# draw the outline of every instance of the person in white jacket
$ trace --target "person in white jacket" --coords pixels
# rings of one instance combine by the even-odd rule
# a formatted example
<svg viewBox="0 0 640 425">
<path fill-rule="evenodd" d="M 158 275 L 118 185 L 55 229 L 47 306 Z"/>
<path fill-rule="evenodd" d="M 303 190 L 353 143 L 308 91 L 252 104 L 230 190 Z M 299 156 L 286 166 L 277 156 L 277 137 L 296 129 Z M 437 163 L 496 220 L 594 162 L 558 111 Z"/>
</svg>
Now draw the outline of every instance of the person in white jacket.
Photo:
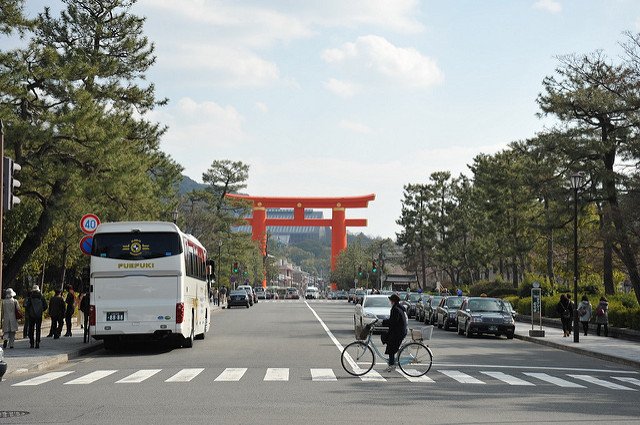
<svg viewBox="0 0 640 425">
<path fill-rule="evenodd" d="M 5 299 L 2 300 L 2 320 L 3 342 L 3 348 L 7 348 L 8 344 L 10 348 L 14 348 L 15 335 L 18 329 L 18 321 L 16 313 L 20 308 L 19 302 L 14 298 L 16 294 L 12 288 L 7 288 L 5 292 Z"/>
<path fill-rule="evenodd" d="M 578 313 L 579 319 L 582 324 L 583 330 L 585 337 L 588 333 L 589 327 L 589 322 L 592 316 L 592 307 L 586 295 L 583 295 L 580 303 L 578 306 Z"/>
</svg>

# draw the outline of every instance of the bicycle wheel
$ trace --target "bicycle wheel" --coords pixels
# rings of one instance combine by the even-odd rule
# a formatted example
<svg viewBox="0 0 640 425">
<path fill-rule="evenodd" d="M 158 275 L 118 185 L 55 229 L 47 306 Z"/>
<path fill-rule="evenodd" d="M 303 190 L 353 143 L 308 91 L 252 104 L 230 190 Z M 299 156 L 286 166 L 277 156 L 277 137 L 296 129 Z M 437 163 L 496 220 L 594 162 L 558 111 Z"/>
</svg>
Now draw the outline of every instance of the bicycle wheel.
<svg viewBox="0 0 640 425">
<path fill-rule="evenodd" d="M 418 342 L 411 342 L 404 346 L 399 353 L 399 365 L 402 371 L 408 376 L 417 377 L 425 375 L 430 369 L 432 365 L 432 354 L 429 348 Z"/>
<path fill-rule="evenodd" d="M 375 359 L 372 349 L 366 344 L 359 341 L 355 341 L 345 347 L 341 355 L 341 362 L 344 369 L 350 374 L 354 376 L 361 376 L 369 372 L 373 368 Z"/>
</svg>

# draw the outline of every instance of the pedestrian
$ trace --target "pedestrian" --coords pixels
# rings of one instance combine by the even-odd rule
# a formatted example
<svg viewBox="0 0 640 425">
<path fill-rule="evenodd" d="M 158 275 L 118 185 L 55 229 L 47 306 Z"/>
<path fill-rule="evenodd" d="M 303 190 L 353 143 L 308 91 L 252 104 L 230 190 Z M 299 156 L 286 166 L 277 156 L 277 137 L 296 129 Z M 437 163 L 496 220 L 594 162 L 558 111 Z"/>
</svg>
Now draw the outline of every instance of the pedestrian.
<svg viewBox="0 0 640 425">
<path fill-rule="evenodd" d="M 456 292 L 459 297 L 463 295 L 463 293 L 462 289 L 458 288 Z"/>
<path fill-rule="evenodd" d="M 559 315 L 561 319 L 562 327 L 564 333 L 563 337 L 569 337 L 571 330 L 572 306 L 571 300 L 564 294 L 561 294 L 560 299 L 556 307 L 556 310 Z"/>
<path fill-rule="evenodd" d="M 25 304 L 25 308 L 26 312 L 29 317 L 29 322 L 28 335 L 30 343 L 30 348 L 34 348 L 34 342 L 36 349 L 39 349 L 43 313 L 47 310 L 47 305 L 46 301 L 41 293 L 38 285 L 33 285 L 31 293 Z"/>
<path fill-rule="evenodd" d="M 75 292 L 72 285 L 66 285 L 67 293 L 65 300 L 66 306 L 65 316 L 66 330 L 65 337 L 72 337 L 71 327 L 72 329 L 72 318 L 74 314 L 75 310 Z"/>
<path fill-rule="evenodd" d="M 77 320 L 76 322 L 78 327 L 83 328 L 84 328 L 84 314 L 82 310 L 80 307 L 84 293 L 80 293 L 80 294 L 76 293 L 75 296 L 75 308 L 76 306 L 78 312 L 77 317 L 76 315 Z"/>
<path fill-rule="evenodd" d="M 399 303 L 400 298 L 395 292 L 388 297 L 392 304 L 389 318 L 382 321 L 382 326 L 388 327 L 388 331 L 382 336 L 383 341 L 386 345 L 385 354 L 389 355 L 388 362 L 388 366 L 386 370 L 388 372 L 395 370 L 395 357 L 403 340 L 407 334 L 407 318 L 405 308 Z"/>
<path fill-rule="evenodd" d="M 218 294 L 218 289 L 214 287 L 212 291 L 212 301 L 214 305 L 219 305 Z"/>
<path fill-rule="evenodd" d="M 595 317 L 597 328 L 596 332 L 599 337 L 600 335 L 601 327 L 604 326 L 604 336 L 607 337 L 608 335 L 608 302 L 605 296 L 601 297 L 598 305 L 596 309 Z"/>
<path fill-rule="evenodd" d="M 580 303 L 578 306 L 578 316 L 583 328 L 584 336 L 588 336 L 589 322 L 592 316 L 592 307 L 587 296 L 583 295 Z"/>
<path fill-rule="evenodd" d="M 18 321 L 22 314 L 20 307 L 19 302 L 14 298 L 16 294 L 12 288 L 7 288 L 5 292 L 5 297 L 2 301 L 2 321 L 3 343 L 3 348 L 7 348 L 8 344 L 10 349 L 14 348 L 15 335 L 18 330 Z"/>
<path fill-rule="evenodd" d="M 86 328 L 89 326 L 90 308 L 91 308 L 90 301 L 90 293 L 87 291 L 85 291 L 82 296 L 79 306 L 79 311 L 81 311 L 83 316 L 83 327 Z"/>
<path fill-rule="evenodd" d="M 226 303 L 226 288 L 224 285 L 220 290 L 218 296 L 218 305 L 222 305 L 222 304 Z"/>
<path fill-rule="evenodd" d="M 63 328 L 65 309 L 65 304 L 64 300 L 61 295 L 62 291 L 56 288 L 54 296 L 50 299 L 49 304 L 49 315 L 51 319 L 51 325 L 50 334 L 46 337 L 52 336 L 57 340 L 60 336 Z"/>
</svg>

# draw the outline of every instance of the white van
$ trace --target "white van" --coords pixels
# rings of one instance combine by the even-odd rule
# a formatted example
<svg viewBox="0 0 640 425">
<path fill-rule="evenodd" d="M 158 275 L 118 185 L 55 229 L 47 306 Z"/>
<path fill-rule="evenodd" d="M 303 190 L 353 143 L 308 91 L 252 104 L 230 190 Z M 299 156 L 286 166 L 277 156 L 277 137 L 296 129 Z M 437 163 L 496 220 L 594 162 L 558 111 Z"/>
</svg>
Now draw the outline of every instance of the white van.
<svg viewBox="0 0 640 425">
<path fill-rule="evenodd" d="M 307 287 L 306 291 L 305 292 L 305 299 L 318 299 L 319 297 L 319 289 L 316 287 L 310 286 L 312 287 Z"/>
</svg>

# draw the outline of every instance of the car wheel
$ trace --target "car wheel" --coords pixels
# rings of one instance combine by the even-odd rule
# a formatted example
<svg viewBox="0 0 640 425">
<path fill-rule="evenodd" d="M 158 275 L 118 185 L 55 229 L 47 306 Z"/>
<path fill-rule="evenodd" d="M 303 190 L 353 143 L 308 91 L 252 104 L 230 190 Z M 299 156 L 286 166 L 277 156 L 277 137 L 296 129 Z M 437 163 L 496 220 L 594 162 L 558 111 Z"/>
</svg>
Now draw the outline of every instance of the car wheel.
<svg viewBox="0 0 640 425">
<path fill-rule="evenodd" d="M 472 336 L 472 334 L 471 329 L 469 324 L 467 324 L 465 332 L 467 338 L 471 338 Z"/>
<path fill-rule="evenodd" d="M 514 331 L 508 331 L 506 334 L 507 339 L 513 339 L 514 337 Z"/>
</svg>

